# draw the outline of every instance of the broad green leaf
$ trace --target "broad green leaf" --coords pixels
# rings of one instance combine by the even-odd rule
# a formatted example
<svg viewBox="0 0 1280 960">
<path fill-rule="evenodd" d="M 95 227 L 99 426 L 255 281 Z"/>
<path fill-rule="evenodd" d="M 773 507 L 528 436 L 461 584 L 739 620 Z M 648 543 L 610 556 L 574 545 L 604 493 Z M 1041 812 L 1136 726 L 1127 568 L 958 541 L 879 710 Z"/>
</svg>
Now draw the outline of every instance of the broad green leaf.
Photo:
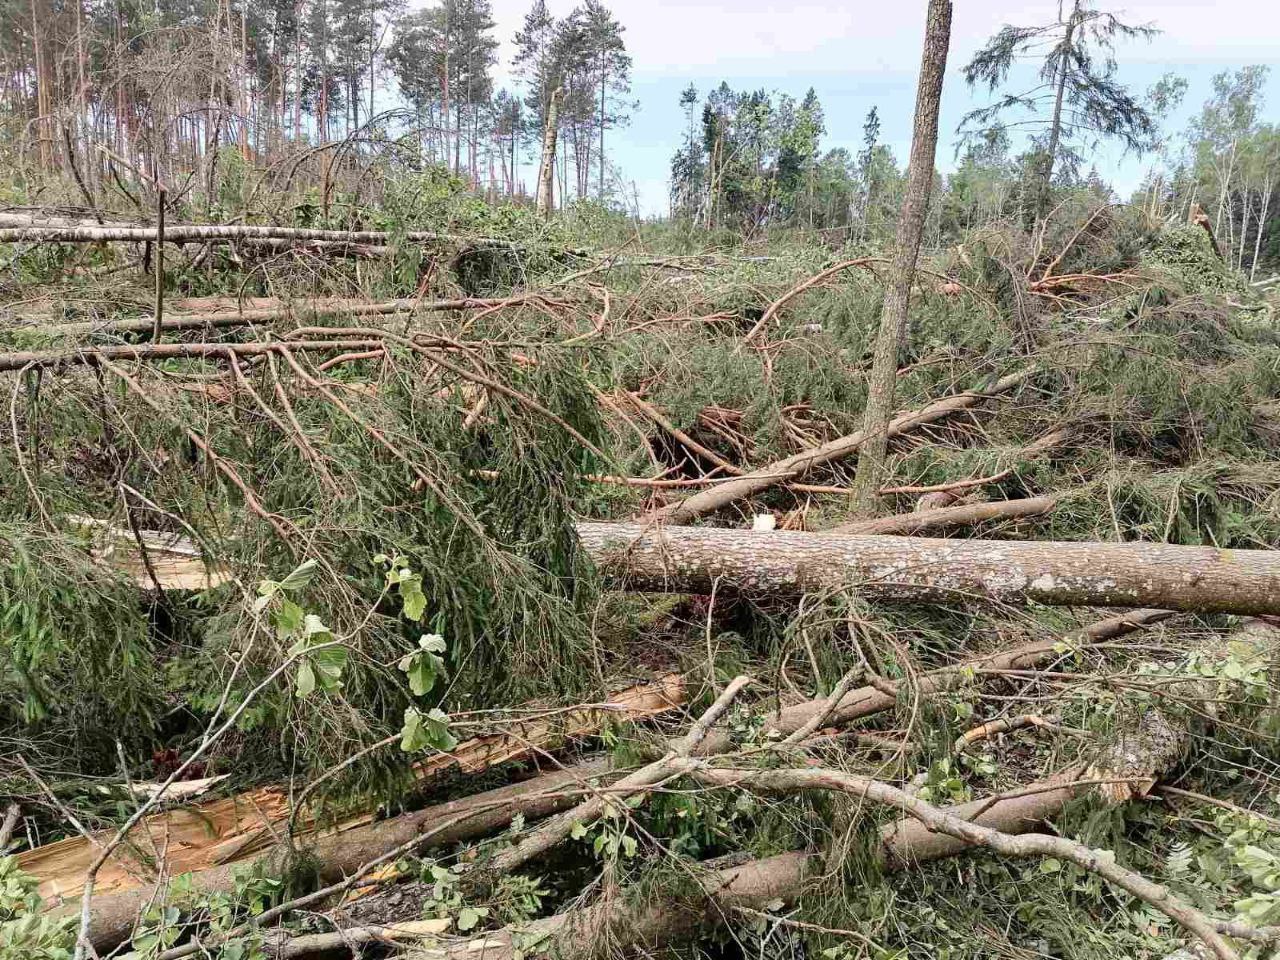
<svg viewBox="0 0 1280 960">
<path fill-rule="evenodd" d="M 399 588 L 403 606 L 404 615 L 413 622 L 420 622 L 425 612 L 426 606 L 426 598 L 421 587 L 421 577 L 415 573 L 400 581 Z"/>
<path fill-rule="evenodd" d="M 443 661 L 433 653 L 422 651 L 402 658 L 398 667 L 406 673 L 412 693 L 416 696 L 423 696 L 434 687 L 437 676 L 445 671 Z"/>
<path fill-rule="evenodd" d="M 300 698 L 305 698 L 313 692 L 316 686 L 316 678 L 311 663 L 308 659 L 304 659 L 300 662 L 296 683 L 296 695 Z"/>
<path fill-rule="evenodd" d="M 420 637 L 419 645 L 422 650 L 434 653 L 444 653 L 446 650 L 446 644 L 442 635 L 434 633 L 430 634 L 425 634 Z"/>
<path fill-rule="evenodd" d="M 317 566 L 317 560 L 311 559 L 304 562 L 297 567 L 280 582 L 279 587 L 284 590 L 293 591 L 299 590 L 307 586 L 311 581 Z"/>
<path fill-rule="evenodd" d="M 303 623 L 304 613 L 301 607 L 287 599 L 283 599 L 273 615 L 273 620 L 278 637 L 282 639 L 290 636 L 297 632 Z"/>
<path fill-rule="evenodd" d="M 448 730 L 449 720 L 448 715 L 438 708 L 432 708 L 426 716 L 426 726 L 429 739 L 429 745 L 443 752 L 449 751 L 455 748 L 458 741 Z"/>
<path fill-rule="evenodd" d="M 306 614 L 303 623 L 303 631 L 305 636 L 309 638 L 321 634 L 327 634 L 331 632 L 317 615 L 313 614 Z"/>
</svg>

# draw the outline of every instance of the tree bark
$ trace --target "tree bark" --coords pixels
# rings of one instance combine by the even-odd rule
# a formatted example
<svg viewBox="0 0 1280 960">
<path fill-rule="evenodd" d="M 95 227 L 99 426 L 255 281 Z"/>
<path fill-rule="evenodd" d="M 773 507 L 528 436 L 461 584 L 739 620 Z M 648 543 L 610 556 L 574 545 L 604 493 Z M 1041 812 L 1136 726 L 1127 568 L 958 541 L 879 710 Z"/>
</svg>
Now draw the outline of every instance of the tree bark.
<svg viewBox="0 0 1280 960">
<path fill-rule="evenodd" d="M 1144 543 L 1019 542 L 748 531 L 715 528 L 656 528 L 652 525 L 582 522 L 576 526 L 583 547 L 611 586 L 627 589 L 706 594 L 717 587 L 750 593 L 791 595 L 847 588 L 869 597 L 914 602 L 950 602 L 967 599 L 1106 607 L 1138 607 L 1249 614 L 1280 614 L 1280 552 L 1207 548 Z"/>
<path fill-rule="evenodd" d="M 166 243 L 211 242 L 252 239 L 337 241 L 351 243 L 386 244 L 391 242 L 390 234 L 384 231 L 364 230 L 348 231 L 259 225 L 176 225 L 164 230 Z M 66 226 L 33 224 L 0 228 L 0 243 L 47 242 L 74 243 L 94 243 L 107 241 L 154 242 L 157 238 L 157 228 L 142 226 Z M 403 236 L 410 243 L 444 243 L 472 247 L 518 247 L 513 241 L 482 237 L 474 238 L 457 235 L 423 231 L 410 231 Z"/>
<path fill-rule="evenodd" d="M 815 468 L 844 458 L 859 450 L 868 435 L 863 430 L 773 463 L 761 469 L 700 492 L 650 514 L 648 518 L 668 524 L 685 524 L 697 517 L 716 510 L 785 482 L 796 480 Z M 975 405 L 992 396 L 1007 392 L 1030 376 L 1030 371 L 1024 370 L 1004 377 L 987 390 L 961 393 L 935 401 L 918 410 L 902 413 L 888 424 L 887 437 L 897 436 Z"/>
<path fill-rule="evenodd" d="M 952 8 L 951 0 L 930 0 L 917 95 L 906 195 L 899 219 L 894 255 L 889 268 L 862 432 L 868 437 L 860 450 L 854 493 L 855 506 L 864 513 L 870 512 L 882 483 L 894 398 L 899 354 L 908 327 L 910 295 L 926 221 L 934 171 L 941 95 L 950 39 Z"/>
<path fill-rule="evenodd" d="M 543 132 L 541 158 L 539 170 L 536 200 L 536 208 L 539 215 L 545 218 L 549 217 L 554 205 L 553 197 L 554 170 L 556 151 L 556 141 L 559 105 L 564 90 L 558 86 L 552 93 L 548 104 L 546 121 Z"/>
</svg>

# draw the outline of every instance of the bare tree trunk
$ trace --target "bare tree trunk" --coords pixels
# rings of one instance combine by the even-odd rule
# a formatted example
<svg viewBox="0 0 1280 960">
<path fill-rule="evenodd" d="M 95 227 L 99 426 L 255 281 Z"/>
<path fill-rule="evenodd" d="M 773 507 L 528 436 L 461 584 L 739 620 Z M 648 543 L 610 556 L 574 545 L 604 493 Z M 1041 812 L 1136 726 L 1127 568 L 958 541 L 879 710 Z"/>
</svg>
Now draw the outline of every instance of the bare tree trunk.
<svg viewBox="0 0 1280 960">
<path fill-rule="evenodd" d="M 917 97 L 906 197 L 899 220 L 894 257 L 890 266 L 871 376 L 863 429 L 866 439 L 860 450 L 854 493 L 855 507 L 868 513 L 876 500 L 884 470 L 890 421 L 892 416 L 899 354 L 907 329 L 910 294 L 927 215 L 934 170 L 941 94 L 949 46 L 952 9 L 951 0 L 930 0 Z"/>
<path fill-rule="evenodd" d="M 537 213 L 543 217 L 549 217 L 553 207 L 554 168 L 556 153 L 556 139 L 559 105 L 563 90 L 558 86 L 553 92 L 548 104 L 546 121 L 544 126 L 536 202 Z"/>
<path fill-rule="evenodd" d="M 582 546 L 610 585 L 624 589 L 709 594 L 713 587 L 755 594 L 786 595 L 848 589 L 868 597 L 915 602 L 952 602 L 963 599 L 1106 607 L 1140 607 L 1259 615 L 1280 613 L 1280 551 L 1234 550 L 1142 543 L 1029 542 L 884 536 L 844 536 L 783 531 L 758 531 L 703 527 L 656 527 L 651 524 L 579 522 L 576 527 Z"/>
<path fill-rule="evenodd" d="M 1259 215 L 1249 276 L 1250 283 L 1255 279 L 1260 255 L 1262 237 L 1266 227 L 1270 201 L 1273 189 L 1273 184 L 1269 178 L 1263 190 L 1261 201 L 1261 207 Z"/>
</svg>

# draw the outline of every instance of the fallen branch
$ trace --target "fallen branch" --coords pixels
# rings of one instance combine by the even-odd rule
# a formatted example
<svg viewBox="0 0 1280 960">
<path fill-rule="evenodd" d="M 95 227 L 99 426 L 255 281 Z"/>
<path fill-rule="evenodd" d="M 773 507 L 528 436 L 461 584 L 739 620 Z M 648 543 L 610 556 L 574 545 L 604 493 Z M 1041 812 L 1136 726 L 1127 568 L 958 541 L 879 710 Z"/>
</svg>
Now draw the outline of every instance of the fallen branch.
<svg viewBox="0 0 1280 960">
<path fill-rule="evenodd" d="M 809 289 L 824 282 L 838 273 L 854 267 L 869 267 L 872 263 L 883 264 L 889 262 L 884 257 L 861 257 L 840 262 L 798 283 L 771 304 L 744 337 L 744 342 L 750 343 L 769 323 L 783 306 L 800 294 Z"/>
<path fill-rule="evenodd" d="M 867 597 L 914 602 L 950 602 L 967 599 L 1104 607 L 1158 607 L 1162 609 L 1249 614 L 1280 614 L 1280 551 L 1236 550 L 1144 543 L 1024 542 L 814 534 L 786 531 L 751 531 L 717 528 L 664 528 L 646 524 L 579 522 L 576 526 L 581 544 L 609 585 L 617 589 L 708 594 L 713 586 L 754 594 L 787 595 L 849 589 Z"/>
<path fill-rule="evenodd" d="M 923 510 L 891 516 L 841 524 L 821 532 L 825 534 L 856 535 L 885 534 L 909 535 L 926 531 L 968 526 L 991 520 L 1009 520 L 1041 515 L 1050 512 L 1056 504 L 1058 498 L 1049 496 L 978 503 Z"/>
<path fill-rule="evenodd" d="M 705 739 L 714 723 L 723 715 L 739 692 L 751 682 L 750 677 L 740 676 L 733 680 L 684 737 L 672 743 L 663 757 L 626 776 L 613 785 L 607 797 L 598 795 L 587 798 L 573 808 L 549 820 L 523 836 L 512 846 L 497 853 L 485 866 L 486 872 L 499 876 L 507 875 L 532 859 L 545 853 L 569 836 L 575 825 L 591 823 L 602 816 L 611 802 L 619 802 L 677 774 L 680 766 Z"/>
<path fill-rule="evenodd" d="M 653 512 L 649 518 L 668 524 L 682 524 L 783 483 L 796 480 L 817 467 L 845 458 L 856 452 L 865 440 L 864 432 L 860 431 L 787 458 L 719 485 L 692 495 L 676 503 Z M 1025 370 L 1004 377 L 987 390 L 961 393 L 935 401 L 918 410 L 898 415 L 889 425 L 889 436 L 896 436 L 970 408 L 993 396 L 1008 392 L 1027 378 L 1031 371 Z"/>
<path fill-rule="evenodd" d="M 691 772 L 697 781 L 716 786 L 790 793 L 809 790 L 840 792 L 896 809 L 920 822 L 932 832 L 950 836 L 969 846 L 983 847 L 1010 857 L 1055 857 L 1074 864 L 1109 881 L 1165 915 L 1205 943 L 1220 960 L 1239 960 L 1236 952 L 1218 931 L 1215 921 L 1162 886 L 1118 864 L 1110 852 L 1093 849 L 1064 837 L 1033 833 L 1018 836 L 957 816 L 949 811 L 934 806 L 887 783 L 834 770 L 820 768 L 763 770 L 741 768 L 715 769 L 704 767 Z"/>
</svg>

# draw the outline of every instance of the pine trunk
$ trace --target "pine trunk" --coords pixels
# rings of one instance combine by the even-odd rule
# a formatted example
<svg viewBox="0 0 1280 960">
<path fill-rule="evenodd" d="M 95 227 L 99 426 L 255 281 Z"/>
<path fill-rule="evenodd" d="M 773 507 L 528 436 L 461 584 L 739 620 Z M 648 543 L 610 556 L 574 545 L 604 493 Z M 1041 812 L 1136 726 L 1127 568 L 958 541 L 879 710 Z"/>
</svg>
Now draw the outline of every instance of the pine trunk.
<svg viewBox="0 0 1280 960">
<path fill-rule="evenodd" d="M 708 594 L 715 588 L 759 595 L 791 595 L 848 589 L 867 597 L 912 602 L 951 602 L 978 599 L 998 602 L 1105 607 L 1152 607 L 1164 609 L 1249 614 L 1280 614 L 1280 552 L 1207 548 L 1144 543 L 1031 542 L 818 534 L 697 527 L 666 528 L 643 524 L 581 522 L 576 526 L 583 548 L 612 587 L 645 591 Z"/>
<path fill-rule="evenodd" d="M 857 507 L 868 514 L 876 500 L 884 471 L 890 421 L 893 411 L 899 352 L 907 330 L 910 294 L 925 226 L 933 178 L 938 132 L 940 100 L 949 46 L 952 9 L 951 0 L 930 0 L 917 96 L 906 196 L 899 220 L 894 257 L 889 269 L 870 382 L 863 431 L 867 439 L 860 449 L 854 496 Z"/>
<path fill-rule="evenodd" d="M 536 202 L 538 214 L 543 217 L 549 217 L 553 207 L 553 187 L 555 170 L 556 142 L 559 103 L 562 96 L 562 88 L 555 88 L 548 103 L 546 121 L 544 125 Z"/>
</svg>

